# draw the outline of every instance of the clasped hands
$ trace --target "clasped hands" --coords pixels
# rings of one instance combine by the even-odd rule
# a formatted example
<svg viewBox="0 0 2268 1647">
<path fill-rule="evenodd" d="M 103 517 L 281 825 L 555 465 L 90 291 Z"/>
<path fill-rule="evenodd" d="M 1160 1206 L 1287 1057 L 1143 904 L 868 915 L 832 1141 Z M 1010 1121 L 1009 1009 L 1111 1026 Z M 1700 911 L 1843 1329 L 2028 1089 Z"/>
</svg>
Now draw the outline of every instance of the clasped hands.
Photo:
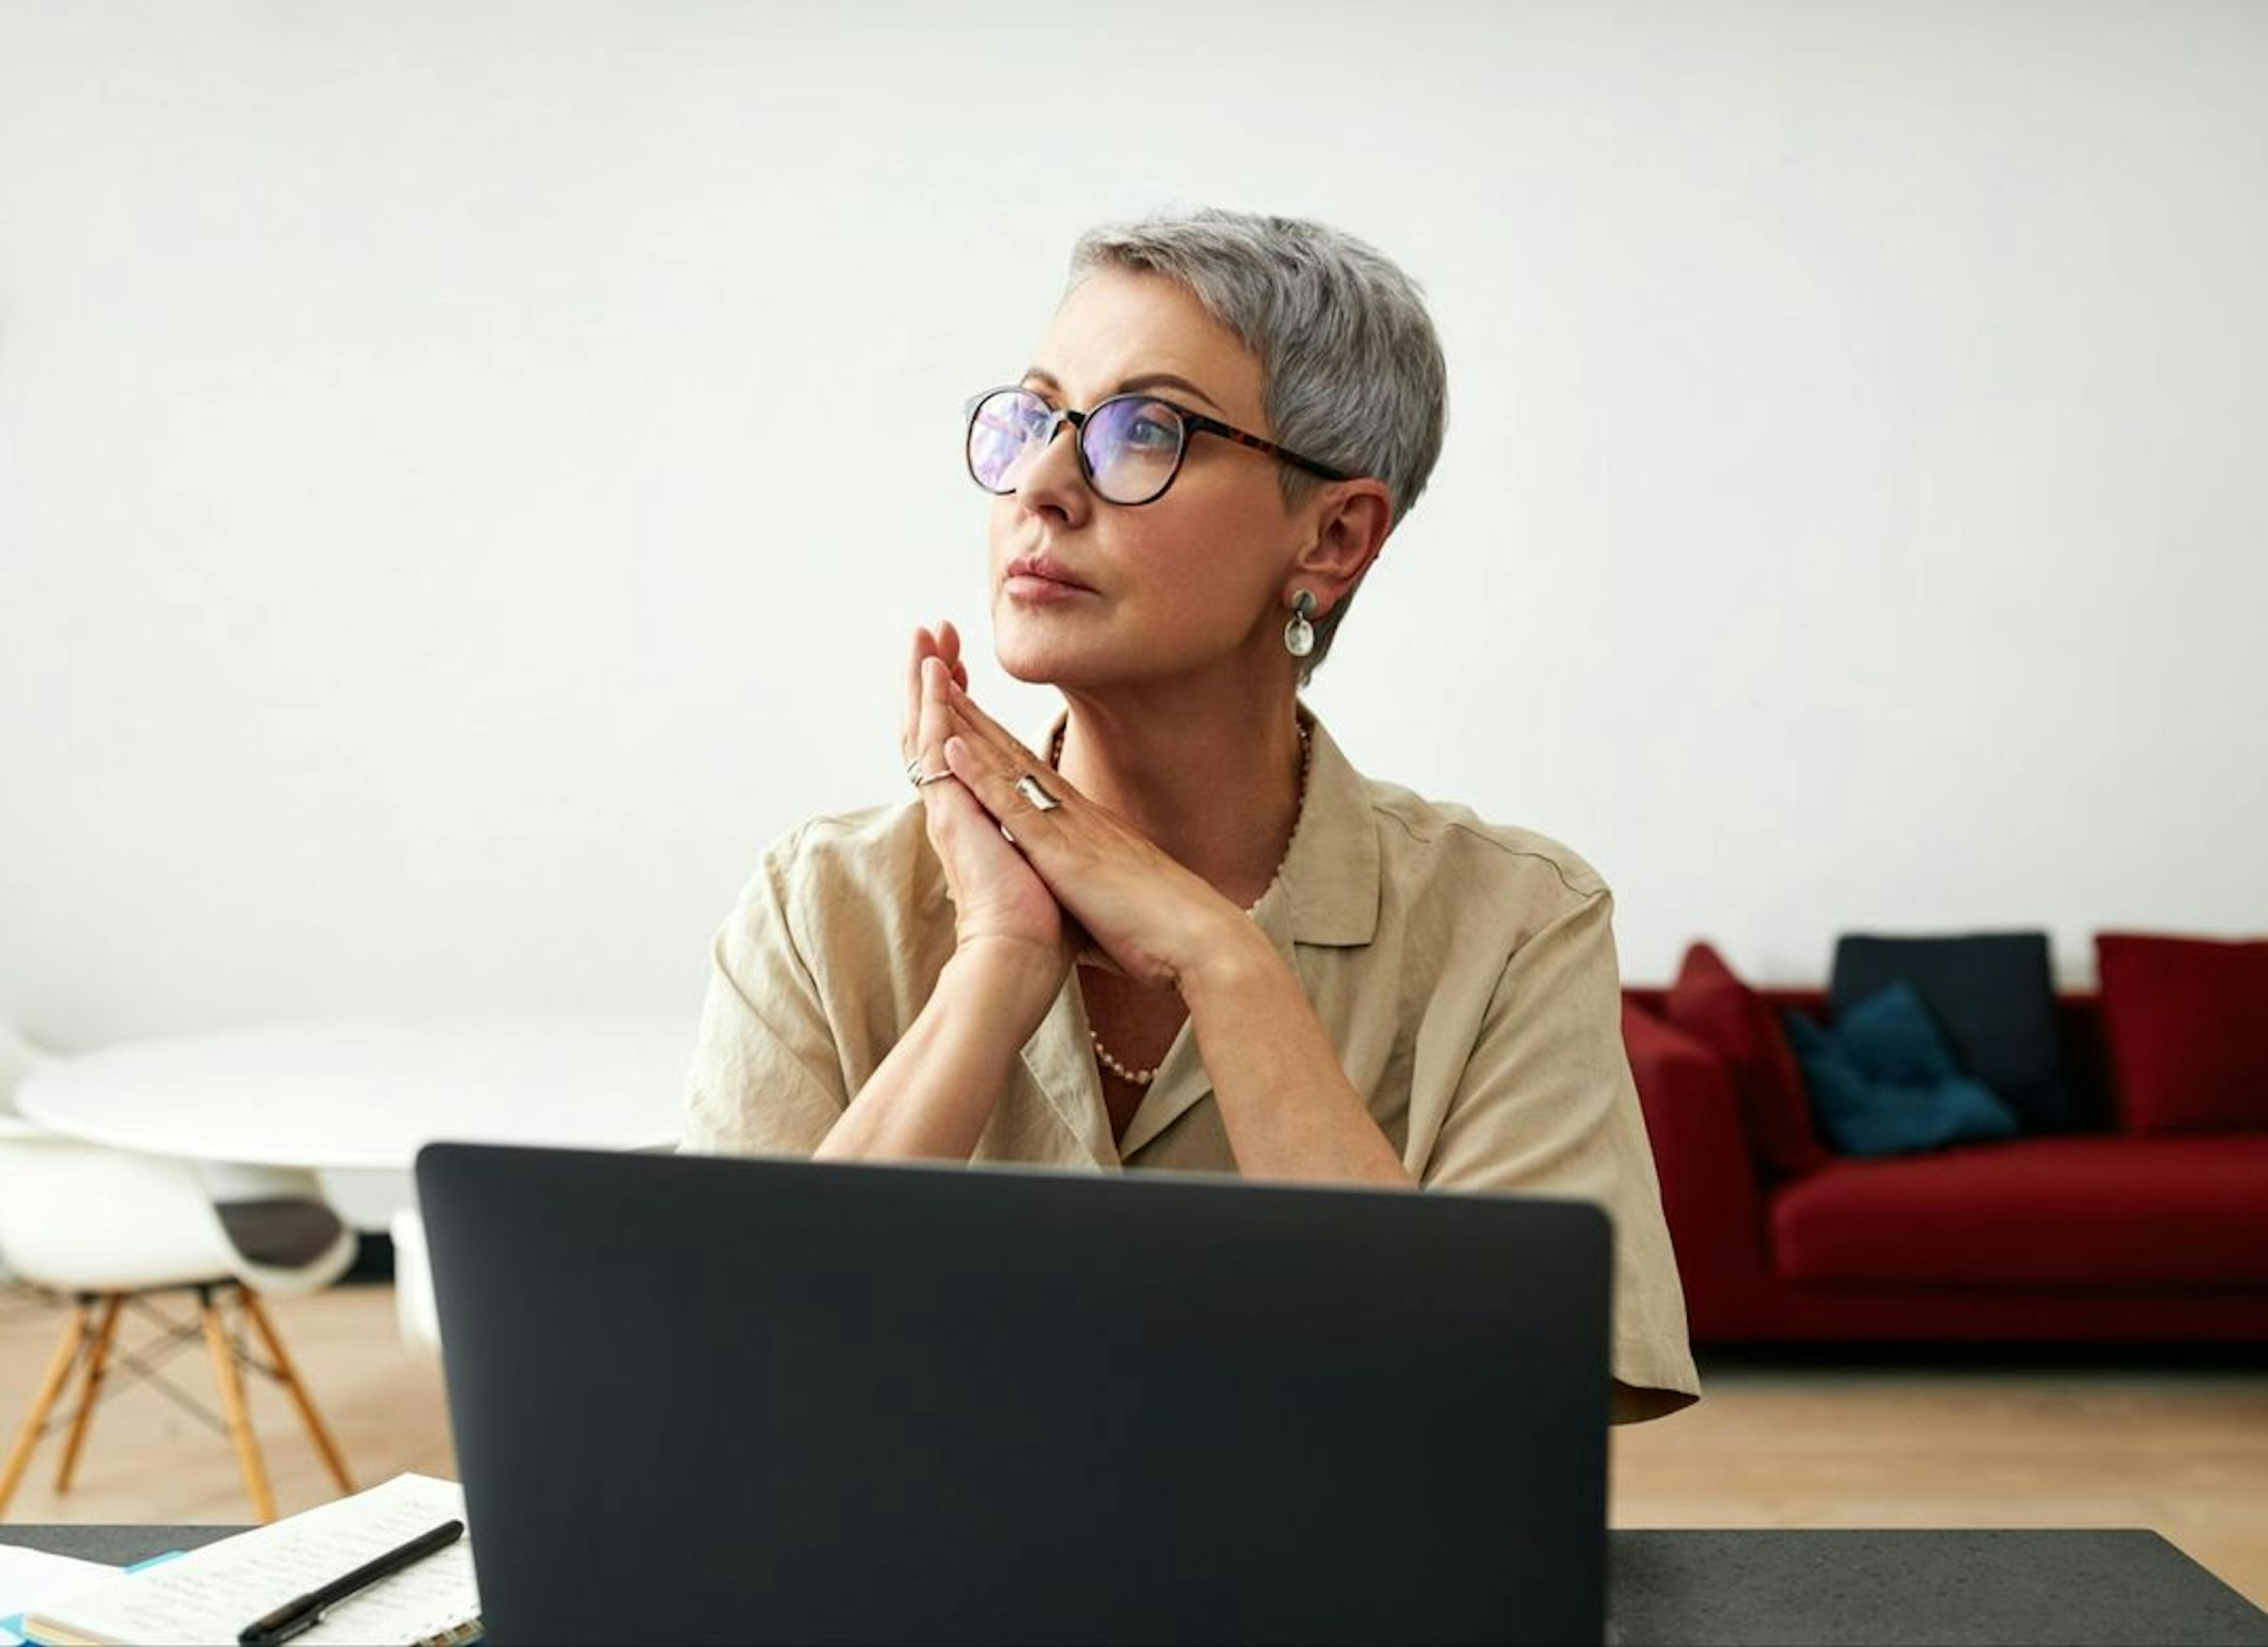
<svg viewBox="0 0 2268 1647">
<path fill-rule="evenodd" d="M 929 838 L 941 862 L 956 912 L 957 952 L 998 956 L 1042 969 L 1057 990 L 1074 964 L 1101 965 L 1155 988 L 1177 988 L 1201 958 L 1218 953 L 1233 929 L 1252 930 L 1240 909 L 1111 811 L 1089 799 L 987 715 L 969 697 L 960 634 L 950 622 L 916 631 L 908 674 L 902 744 L 910 774 L 950 773 L 952 778 L 919 783 Z M 1027 775 L 1035 775 L 1057 805 L 1042 809 L 1016 787 Z"/>
</svg>

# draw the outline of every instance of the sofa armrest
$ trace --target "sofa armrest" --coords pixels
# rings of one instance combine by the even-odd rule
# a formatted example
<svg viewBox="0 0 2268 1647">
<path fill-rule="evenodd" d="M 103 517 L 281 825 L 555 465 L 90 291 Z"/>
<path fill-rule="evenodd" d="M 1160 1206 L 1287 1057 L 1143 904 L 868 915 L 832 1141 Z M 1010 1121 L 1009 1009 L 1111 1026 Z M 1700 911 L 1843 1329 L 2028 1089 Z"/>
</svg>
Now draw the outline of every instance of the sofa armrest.
<svg viewBox="0 0 2268 1647">
<path fill-rule="evenodd" d="M 1704 1044 L 1632 1001 L 1624 1001 L 1623 1014 L 1624 1038 L 1657 1170 L 1663 1209 L 1678 1260 L 1693 1333 L 1704 1337 L 1728 1326 L 1768 1281 L 1762 1188 L 1729 1068 Z"/>
</svg>

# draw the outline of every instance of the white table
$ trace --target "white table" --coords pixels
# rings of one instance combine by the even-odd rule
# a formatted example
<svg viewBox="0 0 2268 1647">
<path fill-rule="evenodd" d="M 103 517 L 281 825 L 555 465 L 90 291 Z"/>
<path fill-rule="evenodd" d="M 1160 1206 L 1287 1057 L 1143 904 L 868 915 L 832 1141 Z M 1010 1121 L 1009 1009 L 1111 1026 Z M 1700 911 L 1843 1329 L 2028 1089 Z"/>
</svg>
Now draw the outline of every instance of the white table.
<svg viewBox="0 0 2268 1647">
<path fill-rule="evenodd" d="M 655 1018 L 497 1019 L 434 1023 L 296 1025 L 148 1039 L 55 1060 L 36 1068 L 18 1089 L 16 1104 L 29 1119 L 60 1134 L 138 1151 L 257 1166 L 407 1172 L 423 1144 L 439 1140 L 624 1149 L 666 1147 L 678 1139 L 696 1015 Z"/>
<path fill-rule="evenodd" d="M 697 1014 L 666 1017 L 463 1020 L 437 1024 L 303 1024 L 140 1040 L 38 1065 L 17 1089 L 16 1105 L 26 1119 L 54 1132 L 115 1148 L 192 1159 L 217 1200 L 279 1193 L 260 1180 L 260 1169 L 315 1170 L 326 1200 L 356 1229 L 391 1231 L 396 1248 L 397 1305 L 409 1343 L 435 1345 L 439 1338 L 411 1172 L 418 1149 L 437 1140 L 624 1150 L 669 1147 L 678 1140 Z"/>
</svg>

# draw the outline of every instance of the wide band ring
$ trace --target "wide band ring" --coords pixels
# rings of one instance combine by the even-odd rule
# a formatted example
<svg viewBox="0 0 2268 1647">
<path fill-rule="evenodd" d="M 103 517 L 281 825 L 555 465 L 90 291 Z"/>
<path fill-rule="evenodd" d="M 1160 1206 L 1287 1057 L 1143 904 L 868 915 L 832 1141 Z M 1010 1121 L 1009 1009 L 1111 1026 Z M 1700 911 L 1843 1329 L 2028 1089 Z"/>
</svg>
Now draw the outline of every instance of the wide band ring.
<svg viewBox="0 0 2268 1647">
<path fill-rule="evenodd" d="M 1016 779 L 1014 788 L 1035 810 L 1042 812 L 1051 811 L 1060 807 L 1061 801 L 1043 788 L 1035 774 L 1027 773 Z"/>
</svg>

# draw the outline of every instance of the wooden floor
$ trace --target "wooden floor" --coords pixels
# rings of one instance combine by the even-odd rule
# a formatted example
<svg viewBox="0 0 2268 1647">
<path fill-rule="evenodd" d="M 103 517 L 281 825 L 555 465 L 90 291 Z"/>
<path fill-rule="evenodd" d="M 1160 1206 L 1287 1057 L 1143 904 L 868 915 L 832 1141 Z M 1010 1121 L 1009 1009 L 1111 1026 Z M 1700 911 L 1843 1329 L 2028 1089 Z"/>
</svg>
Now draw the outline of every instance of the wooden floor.
<svg viewBox="0 0 2268 1647">
<path fill-rule="evenodd" d="M 1668 1527 L 2144 1527 L 2156 1530 L 2258 1605 L 2268 1608 L 2268 1365 L 2260 1358 L 2184 1365 L 1924 1362 L 1703 1355 L 1705 1400 L 1673 1418 L 1613 1432 L 1612 1518 L 1616 1525 Z M 362 1486 L 406 1470 L 453 1476 L 438 1366 L 401 1345 L 388 1287 L 364 1283 L 270 1306 L 270 1313 Z M 52 1490 L 59 1438 L 43 1445 L 7 1514 L 17 1522 L 244 1522 L 250 1514 L 228 1442 L 146 1385 L 122 1391 L 100 1409 L 70 1494 Z M 0 1423 L 11 1434 L 49 1359 L 63 1316 L 50 1301 L 0 1293 Z M 330 1497 L 330 1484 L 282 1392 L 261 1385 L 250 1400 L 279 1505 L 286 1514 Z M 199 1345 L 168 1363 L 187 1391 L 211 1401 L 210 1368 Z"/>
<path fill-rule="evenodd" d="M 2145 1528 L 2156 1531 L 2258 1606 L 2268 1609 L 2268 1361 L 2257 1353 L 2170 1366 L 2132 1356 L 2090 1364 L 2066 1353 L 1995 1357 L 1822 1356 L 1815 1351 L 1800 1358 L 1702 1355 L 1705 1400 L 1684 1414 L 1613 1432 L 1610 1518 L 1616 1525 L 1661 1527 L 1936 1527 Z"/>
<path fill-rule="evenodd" d="M 266 1310 L 359 1488 L 377 1484 L 403 1471 L 455 1476 L 438 1363 L 405 1348 L 395 1323 L 390 1285 L 337 1286 L 306 1299 L 267 1302 Z M 41 1444 L 5 1513 L 10 1522 L 247 1523 L 253 1516 L 231 1442 L 146 1382 L 127 1385 L 124 1370 L 114 1363 L 68 1496 L 53 1490 L 63 1444 L 60 1429 Z M 279 1511 L 285 1515 L 328 1500 L 337 1492 L 282 1387 L 247 1377 L 247 1398 Z M 11 1444 L 53 1355 L 68 1307 L 12 1289 L 0 1295 L 0 1425 Z M 161 1368 L 180 1389 L 217 1415 L 220 1406 L 209 1354 L 200 1340 L 174 1353 Z M 129 1313 L 121 1318 L 116 1347 L 124 1350 L 159 1336 L 159 1330 Z M 178 1319 L 195 1321 L 190 1295 L 173 1295 L 158 1304 Z"/>
</svg>

